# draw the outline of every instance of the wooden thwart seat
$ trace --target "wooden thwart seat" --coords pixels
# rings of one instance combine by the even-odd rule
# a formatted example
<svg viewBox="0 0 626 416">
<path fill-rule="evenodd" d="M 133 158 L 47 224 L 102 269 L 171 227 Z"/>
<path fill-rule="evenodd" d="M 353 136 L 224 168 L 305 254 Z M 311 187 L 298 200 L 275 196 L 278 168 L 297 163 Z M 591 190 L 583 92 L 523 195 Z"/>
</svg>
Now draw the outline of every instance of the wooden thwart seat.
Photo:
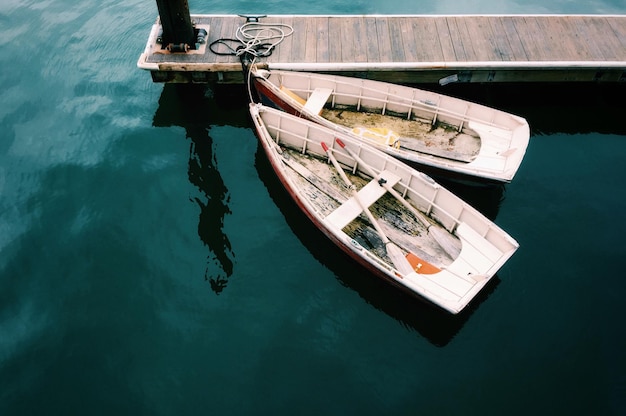
<svg viewBox="0 0 626 416">
<path fill-rule="evenodd" d="M 314 114 L 319 114 L 330 96 L 333 90 L 328 88 L 315 88 L 304 105 L 304 109 L 305 109 Z"/>
<path fill-rule="evenodd" d="M 320 114 L 320 113 L 331 94 L 332 94 L 333 90 L 328 88 L 315 88 L 307 100 L 301 97 L 291 90 L 283 85 L 281 85 L 280 90 L 285 94 L 303 106 L 303 108 L 310 112 L 314 114 Z"/>
<path fill-rule="evenodd" d="M 326 217 L 325 220 L 338 229 L 342 229 L 360 215 L 362 211 L 361 207 L 354 197 L 352 197 Z M 378 183 L 378 179 L 374 179 L 358 191 L 360 201 L 367 207 L 369 207 L 386 193 L 386 189 Z M 382 171 L 380 177 L 385 179 L 390 186 L 393 186 L 400 181 L 400 177 L 388 171 Z"/>
</svg>

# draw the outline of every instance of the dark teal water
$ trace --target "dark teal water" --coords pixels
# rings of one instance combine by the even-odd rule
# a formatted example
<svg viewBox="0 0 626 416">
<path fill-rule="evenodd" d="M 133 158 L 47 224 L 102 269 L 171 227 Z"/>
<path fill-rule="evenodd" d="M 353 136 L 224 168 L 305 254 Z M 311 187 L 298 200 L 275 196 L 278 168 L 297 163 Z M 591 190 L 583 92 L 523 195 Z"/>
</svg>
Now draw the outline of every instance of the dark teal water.
<svg viewBox="0 0 626 416">
<path fill-rule="evenodd" d="M 532 414 L 621 415 L 626 413 L 626 336 L 623 325 L 626 197 L 624 191 L 626 140 L 624 86 L 448 86 L 446 92 L 517 112 L 528 119 L 534 132 L 523 164 L 513 183 L 501 189 L 454 188 L 518 240 L 522 246 L 468 313 L 453 318 L 403 295 L 364 273 L 336 251 L 304 218 L 286 196 L 261 153 L 247 118 L 244 91 L 234 88 L 210 90 L 155 84 L 135 66 L 157 12 L 154 1 L 6 1 L 0 5 L 0 244 L 0 415 L 368 414 L 452 414 L 523 415 Z M 293 6 L 287 2 L 191 2 L 192 13 L 625 13 L 624 3 L 613 0 L 576 5 L 569 2 L 477 3 L 369 1 L 329 2 Z"/>
</svg>

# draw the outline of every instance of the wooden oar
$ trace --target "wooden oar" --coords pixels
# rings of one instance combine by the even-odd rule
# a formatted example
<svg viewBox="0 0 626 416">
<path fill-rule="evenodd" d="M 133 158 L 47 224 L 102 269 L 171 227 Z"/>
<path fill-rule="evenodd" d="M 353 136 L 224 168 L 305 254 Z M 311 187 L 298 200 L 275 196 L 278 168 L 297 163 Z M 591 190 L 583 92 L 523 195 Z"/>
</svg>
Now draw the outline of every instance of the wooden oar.
<svg viewBox="0 0 626 416">
<path fill-rule="evenodd" d="M 374 227 L 384 244 L 388 255 L 396 268 L 403 276 L 414 272 L 413 267 L 405 257 L 400 248 L 389 240 L 368 207 L 364 205 L 359 196 L 356 188 L 349 179 L 338 162 L 330 149 L 324 141 L 321 145 L 344 182 L 350 189 L 353 197 Z"/>
<path fill-rule="evenodd" d="M 433 224 L 427 220 L 425 215 L 419 211 L 414 207 L 391 186 L 384 181 L 375 171 L 357 155 L 345 145 L 340 139 L 336 137 L 335 141 L 342 149 L 346 150 L 351 157 L 360 164 L 366 172 L 374 178 L 378 178 L 381 185 L 404 206 L 426 227 L 427 233 L 433 237 L 433 238 L 452 259 L 456 259 L 459 255 L 461 250 L 459 241 L 446 232 L 438 228 L 431 228 Z"/>
<path fill-rule="evenodd" d="M 296 161 L 279 154 L 279 156 L 283 162 L 320 191 L 339 204 L 345 203 L 349 198 L 329 185 L 329 182 L 321 178 L 311 171 L 308 168 Z M 432 274 L 442 271 L 439 268 L 426 259 L 429 256 L 419 248 L 409 239 L 401 238 L 397 235 L 388 237 L 392 242 L 403 249 L 408 252 L 406 258 L 418 273 L 423 274 Z M 382 228 L 391 227 L 383 222 L 379 222 Z M 419 258 L 415 251 L 420 253 Z M 388 233 L 389 229 L 385 231 Z"/>
</svg>

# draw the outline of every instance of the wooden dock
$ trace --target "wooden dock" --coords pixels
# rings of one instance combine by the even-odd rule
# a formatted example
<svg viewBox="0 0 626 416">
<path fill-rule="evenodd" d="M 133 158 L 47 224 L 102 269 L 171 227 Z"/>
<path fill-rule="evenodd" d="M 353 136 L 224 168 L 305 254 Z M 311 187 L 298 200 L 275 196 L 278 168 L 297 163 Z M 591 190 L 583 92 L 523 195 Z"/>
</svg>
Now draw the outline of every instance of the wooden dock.
<svg viewBox="0 0 626 416">
<path fill-rule="evenodd" d="M 275 15 L 259 18 L 263 24 L 285 24 L 293 28 L 293 34 L 285 38 L 267 58 L 258 58 L 257 63 L 270 69 L 283 69 L 342 74 L 403 83 L 492 82 L 626 82 L 626 15 L 413 15 L 409 16 L 365 15 L 348 16 L 344 15 L 319 16 L 315 15 Z M 204 28 L 208 31 L 207 42 L 186 53 L 169 53 L 158 41 L 160 26 L 158 18 L 152 28 L 146 46 L 137 63 L 138 67 L 150 71 L 154 82 L 243 83 L 239 57 L 216 54 L 209 45 L 219 39 L 234 39 L 238 28 L 246 23 L 246 18 L 235 15 L 191 15 L 196 28 Z"/>
</svg>

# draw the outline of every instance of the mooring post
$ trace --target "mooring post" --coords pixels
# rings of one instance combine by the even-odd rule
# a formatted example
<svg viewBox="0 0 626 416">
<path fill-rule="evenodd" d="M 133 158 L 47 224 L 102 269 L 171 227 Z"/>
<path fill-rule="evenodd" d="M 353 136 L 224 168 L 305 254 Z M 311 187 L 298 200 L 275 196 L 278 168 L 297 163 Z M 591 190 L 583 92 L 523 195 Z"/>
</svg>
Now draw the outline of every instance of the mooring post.
<svg viewBox="0 0 626 416">
<path fill-rule="evenodd" d="M 185 51 L 189 48 L 193 48 L 195 44 L 195 36 L 194 29 L 192 24 L 187 0 L 156 0 L 161 23 L 163 29 L 162 38 L 162 44 L 179 52 Z"/>
</svg>

